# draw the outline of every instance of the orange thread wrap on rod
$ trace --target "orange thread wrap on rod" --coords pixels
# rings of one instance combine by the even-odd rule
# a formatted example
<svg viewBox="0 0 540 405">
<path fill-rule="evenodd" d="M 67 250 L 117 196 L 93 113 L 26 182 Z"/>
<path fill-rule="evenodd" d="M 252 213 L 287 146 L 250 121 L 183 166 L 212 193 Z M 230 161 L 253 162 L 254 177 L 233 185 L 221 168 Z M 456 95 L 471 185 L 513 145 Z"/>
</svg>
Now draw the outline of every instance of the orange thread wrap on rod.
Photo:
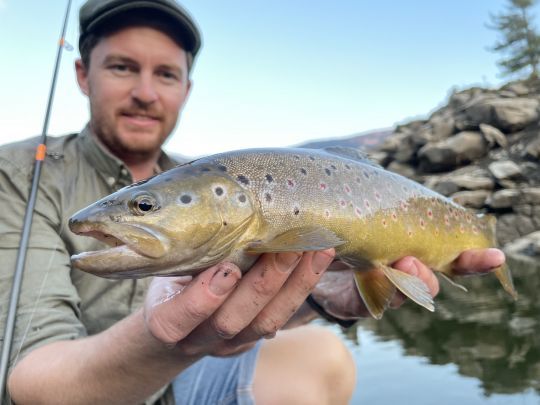
<svg viewBox="0 0 540 405">
<path fill-rule="evenodd" d="M 35 157 L 36 161 L 42 161 L 45 159 L 46 151 L 46 145 L 44 144 L 39 144 L 37 148 Z"/>
</svg>

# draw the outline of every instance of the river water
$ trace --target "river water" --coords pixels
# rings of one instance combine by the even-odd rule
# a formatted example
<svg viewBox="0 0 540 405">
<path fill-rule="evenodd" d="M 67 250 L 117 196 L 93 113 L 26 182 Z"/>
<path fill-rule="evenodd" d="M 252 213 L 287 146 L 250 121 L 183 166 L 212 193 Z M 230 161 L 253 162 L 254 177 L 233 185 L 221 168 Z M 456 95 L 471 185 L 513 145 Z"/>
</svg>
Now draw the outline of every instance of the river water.
<svg viewBox="0 0 540 405">
<path fill-rule="evenodd" d="M 540 405 L 540 263 L 521 264 L 510 262 L 519 299 L 515 302 L 504 292 L 493 275 L 481 277 L 462 278 L 458 281 L 470 290 L 466 293 L 441 280 L 442 291 L 436 299 L 436 312 L 431 313 L 411 302 L 394 311 L 388 311 L 380 321 L 364 320 L 351 330 L 344 332 L 331 325 L 344 339 L 354 356 L 358 371 L 353 404 L 383 405 L 396 403 L 422 405 L 471 404 Z"/>
</svg>

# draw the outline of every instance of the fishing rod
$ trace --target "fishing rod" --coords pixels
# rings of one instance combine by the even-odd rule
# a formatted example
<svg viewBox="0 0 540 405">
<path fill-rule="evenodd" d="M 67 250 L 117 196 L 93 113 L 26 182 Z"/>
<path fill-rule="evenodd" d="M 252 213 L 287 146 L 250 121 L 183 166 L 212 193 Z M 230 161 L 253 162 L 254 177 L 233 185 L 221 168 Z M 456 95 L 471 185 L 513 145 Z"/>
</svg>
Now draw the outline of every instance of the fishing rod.
<svg viewBox="0 0 540 405">
<path fill-rule="evenodd" d="M 17 307 L 19 299 L 29 240 L 39 182 L 43 163 L 46 155 L 46 146 L 48 126 L 62 52 L 65 45 L 65 37 L 68 19 L 72 0 L 68 0 L 59 43 L 53 75 L 40 142 L 36 150 L 34 168 L 28 202 L 26 208 L 14 275 L 11 291 L 5 328 L 1 355 L 0 360 L 0 404 L 2 404 L 5 391 L 8 368 L 15 325 Z"/>
</svg>

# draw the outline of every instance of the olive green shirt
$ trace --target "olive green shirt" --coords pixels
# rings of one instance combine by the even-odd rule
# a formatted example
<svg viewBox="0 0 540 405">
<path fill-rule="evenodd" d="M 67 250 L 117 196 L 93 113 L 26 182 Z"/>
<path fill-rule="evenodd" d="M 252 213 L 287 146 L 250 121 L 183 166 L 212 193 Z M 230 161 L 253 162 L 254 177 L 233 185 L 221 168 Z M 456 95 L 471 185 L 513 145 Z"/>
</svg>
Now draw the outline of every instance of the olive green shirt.
<svg viewBox="0 0 540 405">
<path fill-rule="evenodd" d="M 71 267 L 70 256 L 79 252 L 100 249 L 105 246 L 95 239 L 76 235 L 70 232 L 68 222 L 70 216 L 91 203 L 133 182 L 130 172 L 122 162 L 107 151 L 87 127 L 81 133 L 48 139 L 46 158 L 43 164 L 33 221 L 12 346 L 11 367 L 28 353 L 38 347 L 55 341 L 73 339 L 99 333 L 141 307 L 150 278 L 135 280 L 112 280 L 100 278 Z M 34 138 L 0 147 L 0 339 L 4 334 L 7 310 L 25 211 L 30 187 L 36 148 L 41 139 Z M 162 152 L 158 165 L 163 170 L 172 168 L 176 163 Z M 170 388 L 166 395 L 161 397 L 160 403 L 171 403 Z M 147 403 L 155 402 L 153 397 Z"/>
</svg>

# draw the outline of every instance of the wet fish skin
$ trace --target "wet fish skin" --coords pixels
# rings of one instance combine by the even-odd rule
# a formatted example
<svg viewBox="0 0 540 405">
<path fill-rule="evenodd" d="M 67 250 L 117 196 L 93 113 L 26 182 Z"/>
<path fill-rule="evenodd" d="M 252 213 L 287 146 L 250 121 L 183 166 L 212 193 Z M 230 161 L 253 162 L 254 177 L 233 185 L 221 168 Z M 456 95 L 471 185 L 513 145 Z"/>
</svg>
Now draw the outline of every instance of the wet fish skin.
<svg viewBox="0 0 540 405">
<path fill-rule="evenodd" d="M 330 247 L 336 247 L 336 258 L 355 270 L 355 277 L 360 294 L 374 317 L 379 318 L 387 307 L 396 287 L 418 303 L 432 310 L 433 304 L 427 287 L 418 279 L 391 268 L 391 263 L 404 256 L 413 255 L 433 269 L 452 277 L 451 262 L 466 249 L 495 247 L 494 219 L 488 216 L 479 216 L 417 183 L 377 166 L 363 156 L 349 150 L 255 149 L 224 153 L 197 160 L 120 190 L 82 210 L 71 218 L 70 227 L 74 232 L 97 237 L 111 244 L 124 243 L 112 249 L 72 256 L 72 263 L 82 270 L 105 277 L 116 278 L 194 274 L 222 260 L 231 260 L 246 271 L 262 252 L 321 250 Z M 516 296 L 509 270 L 502 266 L 495 272 L 506 291 Z"/>
</svg>

